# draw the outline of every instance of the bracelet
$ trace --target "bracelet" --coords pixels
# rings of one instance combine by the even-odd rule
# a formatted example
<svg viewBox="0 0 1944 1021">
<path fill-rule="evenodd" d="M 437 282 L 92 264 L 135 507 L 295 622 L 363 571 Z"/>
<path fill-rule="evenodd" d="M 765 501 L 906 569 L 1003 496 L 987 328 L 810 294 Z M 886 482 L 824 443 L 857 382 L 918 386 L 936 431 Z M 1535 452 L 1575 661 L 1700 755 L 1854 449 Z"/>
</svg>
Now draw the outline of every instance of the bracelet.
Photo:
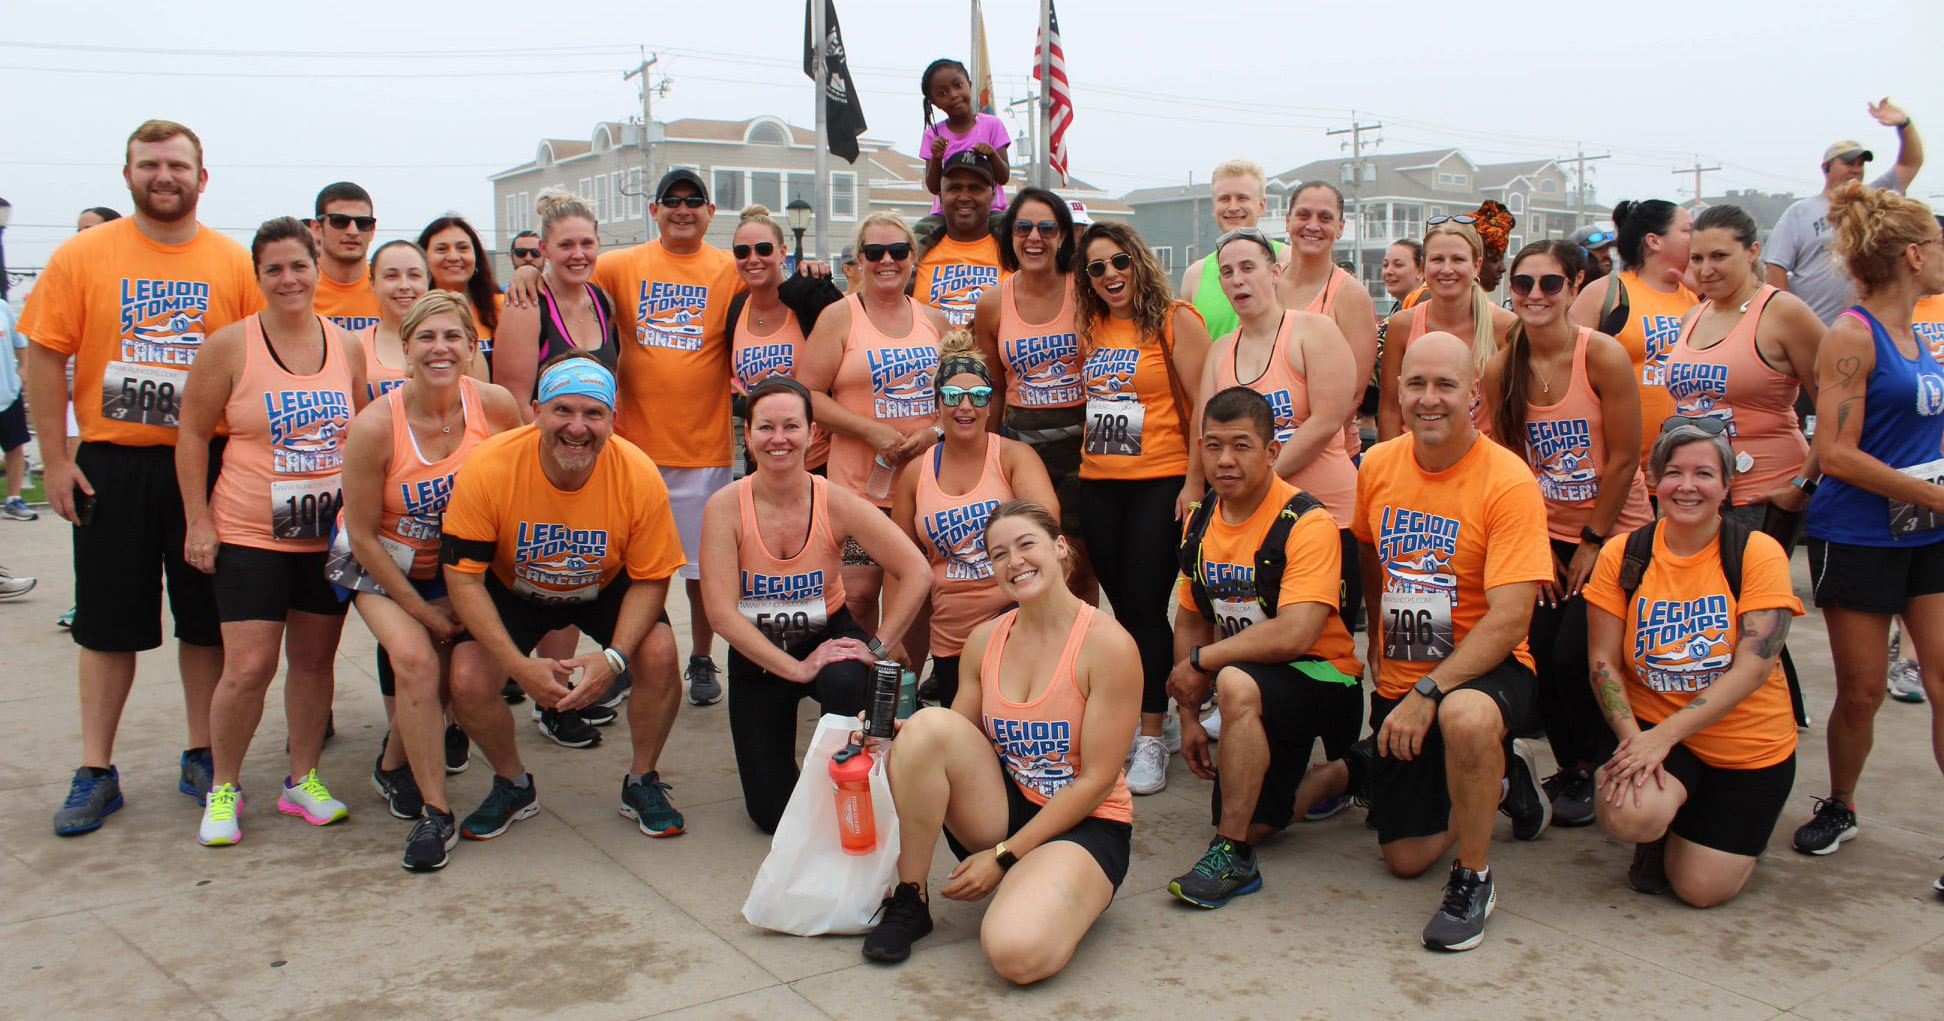
<svg viewBox="0 0 1944 1021">
<path fill-rule="evenodd" d="M 1203 647 L 1199 645 L 1194 645 L 1189 649 L 1188 659 L 1190 666 L 1197 671 L 1205 674 L 1209 672 L 1201 665 L 1200 658 L 1200 653 Z"/>
<path fill-rule="evenodd" d="M 1588 526 L 1583 526 L 1580 534 L 1581 542 L 1591 544 L 1597 547 L 1603 545 L 1605 541 L 1605 537 L 1596 532 Z"/>
<path fill-rule="evenodd" d="M 941 426 L 935 425 L 930 428 L 935 437 L 935 442 L 943 442 L 945 438 L 945 431 Z"/>
<path fill-rule="evenodd" d="M 616 649 L 610 648 L 603 648 L 603 655 L 616 676 L 625 673 L 628 668 L 626 657 Z"/>
</svg>

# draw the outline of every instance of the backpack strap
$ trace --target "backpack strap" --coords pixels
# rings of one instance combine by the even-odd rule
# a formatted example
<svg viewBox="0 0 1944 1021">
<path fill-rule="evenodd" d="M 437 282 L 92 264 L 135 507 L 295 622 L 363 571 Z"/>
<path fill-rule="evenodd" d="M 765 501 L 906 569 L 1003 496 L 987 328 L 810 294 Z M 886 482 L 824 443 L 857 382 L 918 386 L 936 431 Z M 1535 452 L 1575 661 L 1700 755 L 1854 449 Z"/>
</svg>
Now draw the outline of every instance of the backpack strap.
<svg viewBox="0 0 1944 1021">
<path fill-rule="evenodd" d="M 1721 524 L 1719 543 L 1721 565 L 1732 595 L 1738 603 L 1741 595 L 1743 567 L 1746 550 L 1752 531 L 1744 524 L 1732 518 L 1724 517 Z"/>
<path fill-rule="evenodd" d="M 1254 575 L 1257 598 L 1269 618 L 1277 614 L 1280 587 L 1287 561 L 1286 548 L 1289 535 L 1295 525 L 1304 514 L 1322 508 L 1321 502 L 1309 492 L 1299 490 L 1286 503 L 1272 523 L 1255 555 L 1255 571 Z"/>
<path fill-rule="evenodd" d="M 1602 302 L 1598 330 L 1610 336 L 1617 336 L 1619 332 L 1625 328 L 1630 312 L 1630 306 L 1624 284 L 1617 271 L 1608 276 L 1609 284 Z"/>
<path fill-rule="evenodd" d="M 1739 602 L 1746 549 L 1753 530 L 1737 520 L 1724 516 L 1721 522 L 1718 539 L 1721 565 L 1732 596 Z M 1660 523 L 1658 519 L 1648 526 L 1635 530 L 1627 538 L 1618 580 L 1625 595 L 1626 602 L 1630 604 L 1652 558 L 1653 540 Z"/>
<path fill-rule="evenodd" d="M 1190 513 L 1178 551 L 1177 560 L 1182 575 L 1188 580 L 1191 596 L 1197 609 L 1205 620 L 1213 622 L 1216 617 L 1201 569 L 1201 554 L 1202 542 L 1218 498 L 1211 487 L 1200 500 L 1190 504 Z"/>
<path fill-rule="evenodd" d="M 1626 539 L 1618 581 L 1623 591 L 1626 604 L 1631 605 L 1635 592 L 1640 585 L 1646 569 L 1652 560 L 1654 540 L 1660 524 L 1658 519 L 1630 533 Z"/>
</svg>

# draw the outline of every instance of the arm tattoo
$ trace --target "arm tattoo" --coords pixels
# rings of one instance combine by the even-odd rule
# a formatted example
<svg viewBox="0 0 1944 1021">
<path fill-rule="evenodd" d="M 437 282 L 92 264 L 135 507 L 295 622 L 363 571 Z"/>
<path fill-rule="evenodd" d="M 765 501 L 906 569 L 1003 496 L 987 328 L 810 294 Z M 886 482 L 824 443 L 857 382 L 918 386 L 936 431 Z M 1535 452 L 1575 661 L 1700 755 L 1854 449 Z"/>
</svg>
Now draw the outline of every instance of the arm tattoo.
<svg viewBox="0 0 1944 1021">
<path fill-rule="evenodd" d="M 1626 698 L 1621 684 L 1604 661 L 1599 661 L 1594 668 L 1591 682 L 1602 710 L 1610 720 L 1632 719 L 1631 705 Z"/>
<path fill-rule="evenodd" d="M 1790 629 L 1792 614 L 1785 608 L 1770 609 L 1750 611 L 1740 616 L 1741 638 L 1753 642 L 1752 651 L 1764 660 L 1780 655 Z"/>
<path fill-rule="evenodd" d="M 1849 421 L 1853 410 L 1852 406 L 1860 403 L 1864 399 L 1860 397 L 1852 397 L 1842 402 L 1838 408 L 1837 422 L 1839 433 Z"/>
</svg>

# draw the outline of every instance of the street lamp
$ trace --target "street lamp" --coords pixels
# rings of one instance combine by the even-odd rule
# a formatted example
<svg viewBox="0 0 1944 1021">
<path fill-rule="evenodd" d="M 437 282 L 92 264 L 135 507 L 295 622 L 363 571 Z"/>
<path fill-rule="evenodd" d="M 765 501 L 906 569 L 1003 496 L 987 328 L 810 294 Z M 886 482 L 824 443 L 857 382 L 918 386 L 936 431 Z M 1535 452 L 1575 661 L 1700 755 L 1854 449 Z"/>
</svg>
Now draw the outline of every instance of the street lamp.
<svg viewBox="0 0 1944 1021">
<path fill-rule="evenodd" d="M 11 205 L 5 198 L 0 198 L 0 301 L 7 300 L 9 287 L 4 254 L 4 230 L 10 218 L 11 210 Z"/>
<path fill-rule="evenodd" d="M 793 199 L 786 207 L 787 218 L 795 237 L 795 256 L 797 265 L 801 265 L 803 258 L 802 246 L 804 234 L 810 223 L 813 207 L 800 196 Z"/>
</svg>

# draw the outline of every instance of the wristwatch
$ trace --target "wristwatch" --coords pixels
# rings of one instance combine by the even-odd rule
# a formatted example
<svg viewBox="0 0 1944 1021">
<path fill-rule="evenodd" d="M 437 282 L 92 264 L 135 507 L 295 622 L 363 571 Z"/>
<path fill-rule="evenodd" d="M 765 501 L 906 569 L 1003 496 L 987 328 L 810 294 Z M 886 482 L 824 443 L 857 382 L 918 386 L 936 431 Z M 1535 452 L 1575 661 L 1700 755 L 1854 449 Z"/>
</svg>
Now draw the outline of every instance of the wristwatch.
<svg viewBox="0 0 1944 1021">
<path fill-rule="evenodd" d="M 1187 658 L 1192 668 L 1199 672 L 1206 673 L 1210 672 L 1202 666 L 1199 658 L 1200 652 L 1203 646 L 1196 645 L 1191 647 Z"/>
<path fill-rule="evenodd" d="M 1590 544 L 1597 547 L 1603 545 L 1605 541 L 1605 537 L 1596 532 L 1588 526 L 1583 526 L 1580 535 L 1582 543 Z"/>
<path fill-rule="evenodd" d="M 866 647 L 871 651 L 873 655 L 880 659 L 885 658 L 887 651 L 886 647 L 877 636 L 871 636 L 865 640 Z"/>
<path fill-rule="evenodd" d="M 1444 696 L 1443 691 L 1432 676 L 1427 673 L 1415 683 L 1412 690 L 1435 703 L 1440 702 Z"/>
<path fill-rule="evenodd" d="M 1003 870 L 1008 870 L 1017 863 L 1018 859 L 1016 855 L 1006 847 L 1006 841 L 1001 841 L 994 846 L 996 861 Z"/>
<path fill-rule="evenodd" d="M 1798 474 L 1790 480 L 1790 484 L 1802 491 L 1805 496 L 1813 496 L 1818 487 L 1818 481 Z"/>
</svg>

